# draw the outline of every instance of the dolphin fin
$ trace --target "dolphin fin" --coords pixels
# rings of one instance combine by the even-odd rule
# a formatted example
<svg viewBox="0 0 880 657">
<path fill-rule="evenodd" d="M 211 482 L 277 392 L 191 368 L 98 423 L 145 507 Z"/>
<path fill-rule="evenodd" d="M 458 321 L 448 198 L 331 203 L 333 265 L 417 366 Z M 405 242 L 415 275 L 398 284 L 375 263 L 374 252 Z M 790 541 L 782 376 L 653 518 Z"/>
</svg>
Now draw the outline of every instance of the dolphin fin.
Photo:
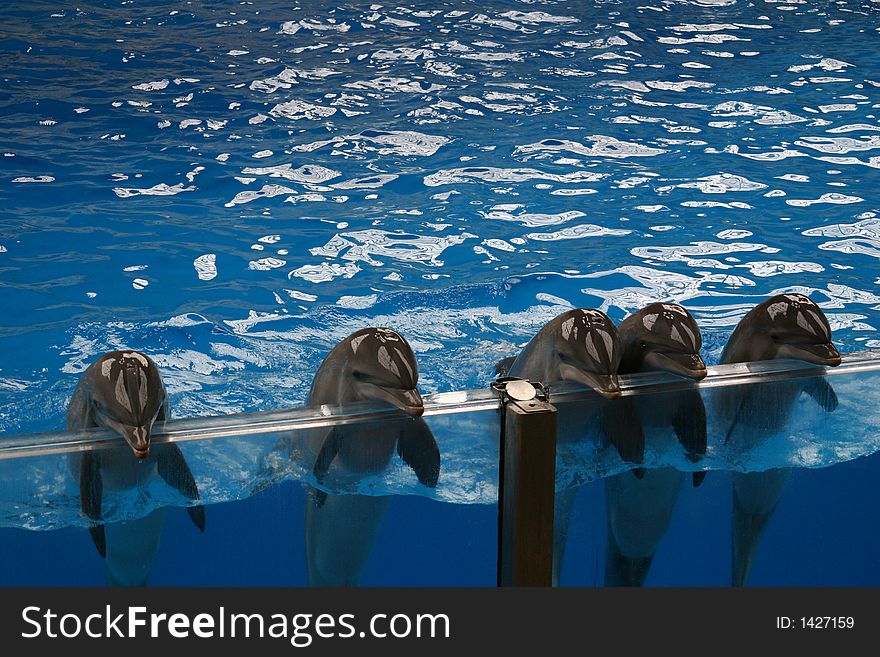
<svg viewBox="0 0 880 657">
<path fill-rule="evenodd" d="M 413 469 L 420 483 L 431 488 L 436 487 L 440 470 L 440 455 L 438 446 L 432 432 L 424 420 L 417 418 L 416 420 L 406 420 L 398 439 L 397 451 L 402 460 Z"/>
<path fill-rule="evenodd" d="M 99 467 L 99 460 L 97 456 L 89 451 L 81 456 L 80 467 L 80 494 L 81 508 L 84 515 L 95 523 L 100 523 L 102 516 L 101 510 L 103 485 Z M 101 557 L 106 558 L 106 544 L 103 524 L 94 524 L 88 528 L 93 541 Z"/>
<path fill-rule="evenodd" d="M 838 398 L 831 384 L 825 378 L 819 377 L 807 380 L 804 386 L 804 390 L 825 412 L 833 412 L 837 408 L 839 403 Z"/>
<path fill-rule="evenodd" d="M 331 465 L 339 450 L 342 437 L 342 433 L 339 427 L 335 426 L 328 435 L 323 442 L 315 463 L 313 467 L 313 473 L 318 483 L 322 483 L 328 472 Z"/>
<path fill-rule="evenodd" d="M 510 369 L 516 359 L 516 355 L 499 360 L 495 365 L 495 371 L 498 376 L 506 376 Z"/>
<path fill-rule="evenodd" d="M 190 500 L 196 501 L 200 499 L 198 489 L 194 478 L 179 447 L 173 443 L 168 443 L 156 446 L 158 472 L 163 480 Z M 187 506 L 187 512 L 195 526 L 203 533 L 205 529 L 205 511 L 203 505 Z"/>
<path fill-rule="evenodd" d="M 205 509 L 201 504 L 196 506 L 188 506 L 186 510 L 193 524 L 203 533 L 205 529 Z"/>
<path fill-rule="evenodd" d="M 92 542 L 98 550 L 98 554 L 100 554 L 102 559 L 107 559 L 107 538 L 104 534 L 104 525 L 92 525 L 89 529 L 89 534 L 92 538 Z"/>
<path fill-rule="evenodd" d="M 313 474 L 318 483 L 322 483 L 327 474 L 332 463 L 338 453 L 343 434 L 339 426 L 335 426 L 326 437 L 313 467 Z M 316 507 L 322 508 L 327 499 L 327 493 L 320 489 L 314 488 L 314 500 Z"/>
<path fill-rule="evenodd" d="M 622 553 L 611 531 L 609 532 L 605 561 L 605 586 L 626 587 L 639 587 L 643 585 L 648 573 L 654 556 L 644 557 L 628 557 Z"/>
<path fill-rule="evenodd" d="M 731 397 L 724 402 L 726 406 L 724 415 L 727 415 L 731 420 L 722 444 L 727 445 L 730 441 L 741 419 L 752 405 L 752 389 L 742 390 L 743 386 L 739 386 L 733 389 L 734 393 Z"/>
<path fill-rule="evenodd" d="M 700 486 L 706 477 L 708 471 L 702 470 L 704 471 L 696 471 L 692 473 L 692 484 L 695 489 Z"/>
<path fill-rule="evenodd" d="M 324 491 L 320 489 L 314 489 L 314 503 L 317 508 L 322 508 L 327 500 L 328 494 Z"/>
<path fill-rule="evenodd" d="M 673 428 L 679 441 L 684 448 L 689 461 L 696 463 L 704 457 L 707 447 L 707 426 L 705 405 L 699 392 L 695 390 L 688 390 L 677 393 L 678 409 L 672 419 Z M 694 487 L 699 485 L 694 479 Z"/>
<path fill-rule="evenodd" d="M 106 559 L 106 544 L 105 529 L 103 524 L 99 524 L 89 527 L 89 532 L 94 543 L 101 557 Z"/>
<path fill-rule="evenodd" d="M 602 432 L 615 447 L 625 462 L 639 464 L 644 463 L 645 440 L 642 426 L 631 398 L 623 397 L 616 400 L 606 402 L 602 410 L 600 427 Z M 634 471 L 635 476 L 640 478 L 639 473 Z"/>
<path fill-rule="evenodd" d="M 328 493 L 320 489 L 315 488 L 311 486 L 307 486 L 306 502 L 309 503 L 309 498 L 312 498 L 313 505 L 317 508 L 322 508 L 324 505 L 328 497 Z"/>
</svg>

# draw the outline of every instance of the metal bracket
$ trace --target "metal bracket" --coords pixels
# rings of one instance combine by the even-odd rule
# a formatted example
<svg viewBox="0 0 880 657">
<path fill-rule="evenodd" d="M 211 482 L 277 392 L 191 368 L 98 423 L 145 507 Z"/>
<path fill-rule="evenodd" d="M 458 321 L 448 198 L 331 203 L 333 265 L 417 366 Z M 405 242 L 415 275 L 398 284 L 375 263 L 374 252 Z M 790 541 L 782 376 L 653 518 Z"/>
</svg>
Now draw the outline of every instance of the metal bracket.
<svg viewBox="0 0 880 657">
<path fill-rule="evenodd" d="M 500 377 L 491 383 L 491 388 L 496 392 L 504 405 L 512 400 L 521 401 L 528 401 L 537 398 L 545 402 L 549 401 L 549 389 L 542 383 L 516 377 Z"/>
</svg>

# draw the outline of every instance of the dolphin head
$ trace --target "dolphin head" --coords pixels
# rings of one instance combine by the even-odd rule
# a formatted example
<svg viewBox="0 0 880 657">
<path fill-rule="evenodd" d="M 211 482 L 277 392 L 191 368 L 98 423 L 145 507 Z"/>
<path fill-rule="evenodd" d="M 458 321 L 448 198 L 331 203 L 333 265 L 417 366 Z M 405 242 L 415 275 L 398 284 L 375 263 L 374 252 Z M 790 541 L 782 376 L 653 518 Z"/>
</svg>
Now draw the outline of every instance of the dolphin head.
<svg viewBox="0 0 880 657">
<path fill-rule="evenodd" d="M 753 308 L 738 324 L 728 341 L 721 359 L 722 363 L 785 358 L 804 360 L 817 365 L 836 366 L 841 360 L 839 352 L 832 343 L 830 326 L 824 313 L 809 297 L 799 294 L 781 294 L 772 297 Z"/>
<path fill-rule="evenodd" d="M 352 386 L 358 399 L 384 401 L 415 417 L 421 416 L 424 411 L 423 401 L 417 388 L 418 370 L 415 356 L 408 342 L 399 333 L 387 328 L 368 328 L 357 331 L 346 339 L 342 344 L 348 348 L 348 368 L 352 381 Z"/>
<path fill-rule="evenodd" d="M 552 320 L 543 331 L 551 333 L 553 348 L 552 358 L 561 380 L 578 382 L 590 387 L 608 399 L 615 399 L 621 395 L 617 375 L 621 354 L 617 328 L 605 313 L 591 309 L 574 309 L 561 314 Z"/>
<path fill-rule="evenodd" d="M 775 350 L 774 358 L 793 358 L 824 366 L 838 366 L 841 361 L 840 354 L 832 342 L 830 325 L 823 311 L 809 297 L 798 294 L 783 294 L 774 296 L 761 304 L 753 310 L 757 320 L 764 323 L 766 334 L 773 343 Z"/>
<path fill-rule="evenodd" d="M 625 355 L 622 371 L 633 372 L 643 370 L 655 370 L 666 371 L 695 380 L 700 380 L 706 376 L 706 367 L 699 353 L 702 345 L 701 334 L 697 323 L 687 310 L 678 304 L 666 303 L 652 303 L 621 322 L 620 333 Z"/>
<path fill-rule="evenodd" d="M 138 458 L 144 458 L 149 455 L 151 429 L 166 399 L 165 391 L 158 368 L 152 360 L 143 353 L 135 351 L 113 351 L 104 355 L 95 362 L 91 390 L 91 400 L 96 424 L 113 429 L 124 438 Z"/>
</svg>

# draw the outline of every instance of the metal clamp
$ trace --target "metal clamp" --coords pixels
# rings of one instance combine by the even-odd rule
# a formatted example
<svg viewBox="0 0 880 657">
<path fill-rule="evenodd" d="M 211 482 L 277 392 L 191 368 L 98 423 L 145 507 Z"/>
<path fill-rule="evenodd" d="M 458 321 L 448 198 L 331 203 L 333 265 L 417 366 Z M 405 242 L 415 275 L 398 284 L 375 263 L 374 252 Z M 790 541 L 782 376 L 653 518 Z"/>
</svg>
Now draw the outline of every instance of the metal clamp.
<svg viewBox="0 0 880 657">
<path fill-rule="evenodd" d="M 549 391 L 543 383 L 517 377 L 511 377 L 500 377 L 492 382 L 491 387 L 498 395 L 503 404 L 513 401 L 529 401 L 536 398 L 545 402 L 549 402 Z"/>
</svg>

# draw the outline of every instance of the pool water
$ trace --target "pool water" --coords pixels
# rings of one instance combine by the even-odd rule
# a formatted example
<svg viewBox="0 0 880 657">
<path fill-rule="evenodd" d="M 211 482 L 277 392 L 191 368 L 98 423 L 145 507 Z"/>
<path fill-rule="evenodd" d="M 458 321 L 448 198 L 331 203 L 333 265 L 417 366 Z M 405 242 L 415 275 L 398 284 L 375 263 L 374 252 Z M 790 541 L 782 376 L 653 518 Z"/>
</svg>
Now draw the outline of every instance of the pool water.
<svg viewBox="0 0 880 657">
<path fill-rule="evenodd" d="M 796 471 L 761 541 L 748 581 L 748 586 L 834 586 L 875 587 L 880 585 L 880 536 L 876 528 L 878 496 L 875 484 L 880 462 L 875 456 L 817 470 Z M 181 509 L 170 509 L 148 584 L 156 586 L 307 586 L 303 537 L 303 487 L 297 482 L 286 482 L 245 500 L 212 505 L 207 510 L 207 531 L 201 536 Z M 496 506 L 470 505 L 444 503 L 413 495 L 395 497 L 363 572 L 362 586 L 496 586 Z M 714 472 L 697 489 L 683 488 L 668 531 L 661 541 L 644 585 L 649 586 L 728 586 L 730 582 L 730 473 Z M 5 586 L 103 586 L 105 569 L 86 532 L 79 527 L 40 532 L 9 528 L 1 530 L 0 582 Z M 561 586 L 603 586 L 605 543 L 604 493 L 601 482 L 591 483 L 578 492 L 560 579 Z"/>
<path fill-rule="evenodd" d="M 159 6 L 117 2 L 4 4 L 0 9 L 0 151 L 0 302 L 0 435 L 62 430 L 67 402 L 84 367 L 109 348 L 139 348 L 154 357 L 165 377 L 174 418 L 292 407 L 304 402 L 313 373 L 330 347 L 363 325 L 391 326 L 410 340 L 419 361 L 422 392 L 483 388 L 494 376 L 494 362 L 517 351 L 546 321 L 568 307 L 600 307 L 617 322 L 649 302 L 667 299 L 687 306 L 703 330 L 705 361 L 716 364 L 730 331 L 749 308 L 780 291 L 806 293 L 824 308 L 842 352 L 879 347 L 878 109 L 880 4 L 874 2 L 700 0 L 647 3 L 490 0 L 485 2 L 344 3 L 335 9 L 318 2 Z M 869 519 L 878 497 L 867 486 L 876 456 L 795 474 L 768 531 L 750 583 L 877 583 L 876 537 Z M 200 537 L 180 509 L 171 509 L 152 583 L 302 582 L 302 489 L 288 480 L 253 497 L 209 505 L 209 531 Z M 494 506 L 451 503 L 407 496 L 395 498 L 364 583 L 494 583 Z M 647 583 L 725 583 L 728 573 L 729 473 L 718 472 L 697 489 L 684 491 Z M 0 528 L 0 584 L 103 582 L 100 560 L 81 527 L 36 531 Z M 562 582 L 592 585 L 601 580 L 604 539 L 602 486 L 597 481 L 581 489 Z M 251 535 L 219 530 L 257 518 Z"/>
<path fill-rule="evenodd" d="M 208 508 L 206 534 L 200 535 L 181 508 L 170 510 L 151 572 L 150 586 L 307 586 L 303 537 L 304 493 L 298 482 L 287 482 L 242 501 L 213 505 Z M 459 505 L 439 503 L 416 496 L 395 497 L 361 581 L 366 586 L 495 586 L 495 542 L 497 509 L 489 505 Z M 0 568 L 0 581 L 7 586 L 102 586 L 105 581 L 104 567 L 87 533 L 78 527 L 47 532 L 3 530 L 3 559 Z M 22 569 L 20 561 L 46 563 L 39 571 Z M 450 527 L 461 533 L 456 539 L 448 534 Z"/>
</svg>

